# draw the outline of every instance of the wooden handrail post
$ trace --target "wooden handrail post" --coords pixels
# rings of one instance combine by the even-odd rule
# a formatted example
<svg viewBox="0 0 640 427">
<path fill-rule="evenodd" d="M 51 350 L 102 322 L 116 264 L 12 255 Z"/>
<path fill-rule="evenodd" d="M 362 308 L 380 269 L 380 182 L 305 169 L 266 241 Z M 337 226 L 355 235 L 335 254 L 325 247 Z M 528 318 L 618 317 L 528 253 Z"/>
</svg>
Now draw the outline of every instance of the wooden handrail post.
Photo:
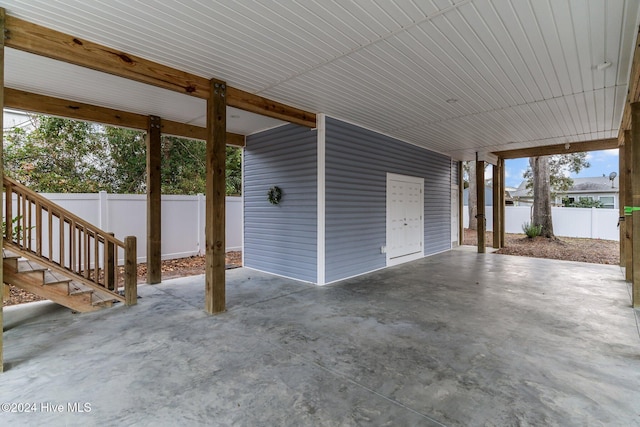
<svg viewBox="0 0 640 427">
<path fill-rule="evenodd" d="M 4 372 L 3 337 L 3 331 L 4 327 L 3 318 L 3 304 L 5 288 L 3 277 L 3 262 L 0 266 L 0 372 Z M 4 37 L 0 37 L 0 106 L 4 107 L 5 102 L 4 97 L 4 83 L 5 79 L 4 66 L 5 62 Z M 11 230 L 12 211 L 10 200 L 11 202 L 12 195 L 10 188 L 6 188 L 5 234 L 5 236 L 10 236 Z M 4 126 L 2 117 L 0 117 L 0 176 L 4 179 L 3 156 L 3 147 L 4 137 L 3 132 Z M 5 9 L 0 7 L 0 34 L 5 35 Z M 0 250 L 4 245 L 4 240 L 0 238 Z"/>
<path fill-rule="evenodd" d="M 107 288 L 112 291 L 115 291 L 115 256 L 114 258 L 115 248 L 114 243 L 109 240 L 105 239 L 107 256 L 106 255 L 105 276 L 105 280 Z M 109 232 L 108 235 L 113 237 L 116 235 L 112 232 Z"/>
<path fill-rule="evenodd" d="M 135 236 L 127 236 L 124 241 L 125 245 L 125 304 L 129 306 L 137 304 L 137 244 Z"/>
</svg>

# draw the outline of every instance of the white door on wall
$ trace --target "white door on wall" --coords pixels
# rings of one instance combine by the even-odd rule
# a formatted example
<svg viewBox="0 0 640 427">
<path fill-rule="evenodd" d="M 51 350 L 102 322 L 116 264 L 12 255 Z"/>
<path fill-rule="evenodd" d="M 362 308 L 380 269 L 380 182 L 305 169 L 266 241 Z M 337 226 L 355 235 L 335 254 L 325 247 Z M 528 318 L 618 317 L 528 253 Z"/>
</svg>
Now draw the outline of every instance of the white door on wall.
<svg viewBox="0 0 640 427">
<path fill-rule="evenodd" d="M 406 176 L 388 173 L 387 180 L 387 264 L 395 264 L 423 257 L 424 235 L 424 178 Z"/>
<path fill-rule="evenodd" d="M 452 247 L 459 245 L 459 209 L 458 204 L 459 188 L 457 185 L 453 185 L 451 191 L 451 237 Z"/>
</svg>

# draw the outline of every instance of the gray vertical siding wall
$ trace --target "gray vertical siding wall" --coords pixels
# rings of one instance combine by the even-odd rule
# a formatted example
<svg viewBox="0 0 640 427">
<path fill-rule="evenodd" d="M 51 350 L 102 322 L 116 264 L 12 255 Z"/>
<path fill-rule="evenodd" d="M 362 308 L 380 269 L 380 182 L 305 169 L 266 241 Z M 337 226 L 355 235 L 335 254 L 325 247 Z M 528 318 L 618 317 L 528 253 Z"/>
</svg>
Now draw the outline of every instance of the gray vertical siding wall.
<svg viewBox="0 0 640 427">
<path fill-rule="evenodd" d="M 381 253 L 380 247 L 386 244 L 386 172 L 424 177 L 424 253 L 427 255 L 450 249 L 451 239 L 450 193 L 451 185 L 451 158 L 330 118 L 326 118 L 326 281 L 331 282 L 386 266 L 386 255 Z"/>
<path fill-rule="evenodd" d="M 287 125 L 246 137 L 244 157 L 244 261 L 246 266 L 268 272 L 315 283 L 317 278 L 317 132 L 295 125 Z M 282 188 L 282 202 L 278 205 L 271 205 L 267 199 L 267 191 L 274 185 Z"/>
</svg>

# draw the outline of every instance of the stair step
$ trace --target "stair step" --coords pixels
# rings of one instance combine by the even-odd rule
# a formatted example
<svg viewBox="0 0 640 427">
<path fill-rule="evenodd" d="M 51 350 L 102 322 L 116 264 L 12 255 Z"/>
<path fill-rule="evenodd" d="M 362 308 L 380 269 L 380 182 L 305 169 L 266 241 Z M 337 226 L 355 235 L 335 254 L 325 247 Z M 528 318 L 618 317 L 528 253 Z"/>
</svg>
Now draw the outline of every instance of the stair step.
<svg viewBox="0 0 640 427">
<path fill-rule="evenodd" d="M 20 255 L 5 248 L 3 248 L 3 259 L 18 259 L 22 257 Z"/>
<path fill-rule="evenodd" d="M 69 295 L 69 287 L 67 283 L 61 283 L 43 286 L 43 272 L 33 272 L 19 273 L 14 270 L 7 269 L 4 273 L 5 282 L 10 283 L 23 289 L 45 298 L 66 306 L 71 309 L 80 312 L 86 312 L 93 311 L 99 308 L 92 305 L 92 297 L 91 293 L 82 293 L 78 295 Z"/>
<path fill-rule="evenodd" d="M 3 248 L 3 259 L 4 265 L 8 267 L 9 268 L 17 269 L 18 262 L 21 257 L 20 255 L 7 249 Z"/>
<path fill-rule="evenodd" d="M 93 293 L 93 290 L 77 282 L 68 279 L 68 283 L 69 295 L 89 294 Z"/>
<path fill-rule="evenodd" d="M 110 300 L 106 300 L 92 301 L 92 306 L 97 307 L 102 307 L 107 308 L 112 307 L 115 302 L 116 301 L 112 299 Z"/>
<path fill-rule="evenodd" d="M 18 263 L 18 273 L 34 272 L 38 272 L 42 271 L 43 272 L 48 271 L 48 268 L 41 265 L 31 260 L 21 259 Z"/>
<path fill-rule="evenodd" d="M 29 252 L 24 252 L 7 244 L 11 249 L 3 248 L 4 278 L 6 282 L 50 300 L 58 303 L 78 312 L 87 312 L 99 310 L 106 307 L 110 307 L 121 299 L 111 294 L 108 290 L 94 287 L 74 279 L 72 274 L 68 275 L 54 267 L 50 268 L 38 262 L 36 254 Z"/>
<path fill-rule="evenodd" d="M 106 293 L 102 293 L 100 290 L 92 289 L 87 287 L 81 283 L 74 281 L 70 281 L 69 285 L 70 295 L 73 295 L 85 293 L 89 293 L 91 297 L 91 304 L 96 307 L 111 307 L 116 300 L 110 295 Z"/>
<path fill-rule="evenodd" d="M 50 270 L 46 270 L 44 276 L 44 285 L 64 284 L 68 284 L 72 280 L 61 275 Z"/>
</svg>

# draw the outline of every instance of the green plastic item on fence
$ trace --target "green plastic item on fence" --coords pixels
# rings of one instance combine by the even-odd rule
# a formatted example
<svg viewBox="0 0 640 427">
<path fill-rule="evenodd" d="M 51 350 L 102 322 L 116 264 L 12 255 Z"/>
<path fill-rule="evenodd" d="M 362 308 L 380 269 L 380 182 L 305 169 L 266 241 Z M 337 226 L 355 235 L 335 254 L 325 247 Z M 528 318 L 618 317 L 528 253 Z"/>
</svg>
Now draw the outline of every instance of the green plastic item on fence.
<svg viewBox="0 0 640 427">
<path fill-rule="evenodd" d="M 632 215 L 633 211 L 640 211 L 640 207 L 625 206 L 624 209 L 625 215 L 627 216 Z"/>
</svg>

